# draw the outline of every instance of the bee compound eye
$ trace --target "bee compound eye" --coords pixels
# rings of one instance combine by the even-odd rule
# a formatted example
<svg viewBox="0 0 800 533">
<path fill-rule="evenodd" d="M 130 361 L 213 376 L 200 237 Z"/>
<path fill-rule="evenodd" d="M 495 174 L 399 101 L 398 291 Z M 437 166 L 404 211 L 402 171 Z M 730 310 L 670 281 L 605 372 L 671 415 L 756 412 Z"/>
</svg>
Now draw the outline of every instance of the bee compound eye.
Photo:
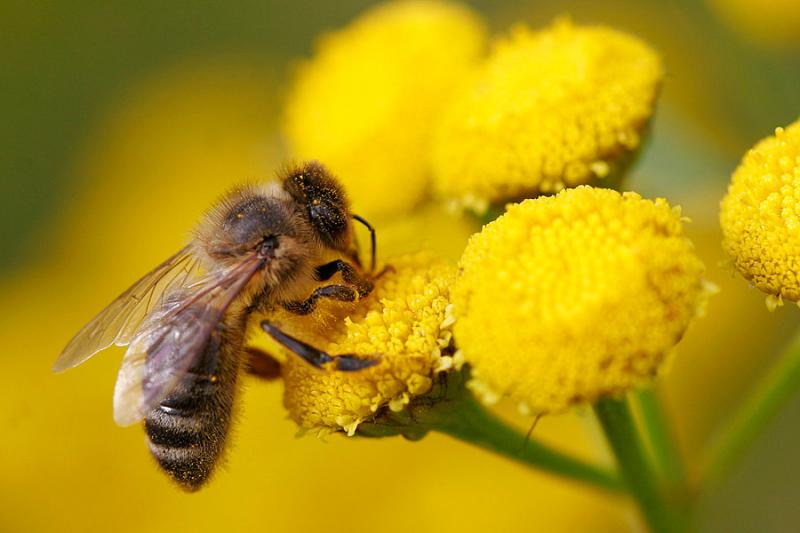
<svg viewBox="0 0 800 533">
<path fill-rule="evenodd" d="M 311 204 L 309 207 L 309 215 L 312 223 L 323 240 L 330 246 L 337 247 L 338 243 L 347 232 L 348 226 L 348 219 L 339 207 L 329 202 L 322 201 L 317 204 Z"/>
</svg>

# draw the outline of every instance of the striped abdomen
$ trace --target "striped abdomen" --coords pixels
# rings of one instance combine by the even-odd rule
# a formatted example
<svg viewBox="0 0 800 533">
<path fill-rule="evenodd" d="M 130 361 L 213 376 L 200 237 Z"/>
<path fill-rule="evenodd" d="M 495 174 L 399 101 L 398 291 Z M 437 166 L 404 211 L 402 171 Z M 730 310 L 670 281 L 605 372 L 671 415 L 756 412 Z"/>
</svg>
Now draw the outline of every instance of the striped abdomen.
<svg viewBox="0 0 800 533">
<path fill-rule="evenodd" d="M 145 416 L 145 427 L 151 452 L 162 468 L 185 489 L 192 491 L 199 489 L 209 477 L 222 453 L 229 430 L 240 363 L 241 333 L 220 328 L 211 338 L 202 356 L 192 366 L 170 394 Z"/>
</svg>

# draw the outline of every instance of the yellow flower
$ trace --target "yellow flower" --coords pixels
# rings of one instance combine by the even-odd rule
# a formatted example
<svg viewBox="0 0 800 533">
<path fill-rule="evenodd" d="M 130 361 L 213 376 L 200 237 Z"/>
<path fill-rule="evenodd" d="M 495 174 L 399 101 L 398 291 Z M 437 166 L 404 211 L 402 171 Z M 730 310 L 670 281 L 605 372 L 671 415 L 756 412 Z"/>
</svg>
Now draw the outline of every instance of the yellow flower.
<svg viewBox="0 0 800 533">
<path fill-rule="evenodd" d="M 663 74 L 661 62 L 657 54 L 638 38 L 604 27 L 576 26 L 562 18 L 549 28 L 536 32 L 517 26 L 508 37 L 496 43 L 492 54 L 470 87 L 448 107 L 434 137 L 432 162 L 435 184 L 440 193 L 478 211 L 486 210 L 487 204 L 552 192 L 616 174 L 640 144 L 640 137 L 652 113 Z"/>
<path fill-rule="evenodd" d="M 295 156 L 322 159 L 340 177 L 351 196 L 356 210 L 368 215 L 403 213 L 416 206 L 428 189 L 428 151 L 431 117 L 443 104 L 455 86 L 475 64 L 485 48 L 485 29 L 477 15 L 463 5 L 426 1 L 389 2 L 368 11 L 347 27 L 320 40 L 314 57 L 299 69 L 286 106 L 283 129 Z"/>
<path fill-rule="evenodd" d="M 423 253 L 398 257 L 389 261 L 393 268 L 381 277 L 375 290 L 342 320 L 327 320 L 318 316 L 302 318 L 286 316 L 270 317 L 285 331 L 333 355 L 354 354 L 380 358 L 378 365 L 356 372 L 342 372 L 329 368 L 318 370 L 294 355 L 286 354 L 282 371 L 285 384 L 284 402 L 291 416 L 302 428 L 328 431 L 342 428 L 352 436 L 360 422 L 372 416 L 381 407 L 386 405 L 398 412 L 415 396 L 428 392 L 433 384 L 434 372 L 452 367 L 452 357 L 441 351 L 449 346 L 452 337 L 451 328 L 453 320 L 449 303 L 449 289 L 455 276 L 455 267 L 443 260 L 435 259 Z M 259 339 L 250 344 L 263 345 Z"/>
<path fill-rule="evenodd" d="M 523 413 L 559 412 L 578 402 L 594 400 L 600 396 L 622 392 L 654 376 L 666 354 L 677 343 L 704 301 L 703 266 L 683 233 L 679 209 L 671 208 L 664 199 L 646 200 L 635 194 L 583 186 L 508 207 L 508 212 L 472 237 L 460 262 L 460 272 L 452 292 L 456 321 L 454 332 L 457 345 L 473 369 L 472 389 L 490 403 L 506 395 L 516 401 Z"/>
<path fill-rule="evenodd" d="M 723 232 L 723 246 L 743 276 L 769 295 L 768 304 L 771 308 L 785 298 L 795 302 L 800 300 L 800 203 L 800 120 L 785 128 L 778 128 L 774 135 L 762 140 L 747 153 L 733 175 L 727 194 L 722 201 L 720 219 Z"/>
</svg>

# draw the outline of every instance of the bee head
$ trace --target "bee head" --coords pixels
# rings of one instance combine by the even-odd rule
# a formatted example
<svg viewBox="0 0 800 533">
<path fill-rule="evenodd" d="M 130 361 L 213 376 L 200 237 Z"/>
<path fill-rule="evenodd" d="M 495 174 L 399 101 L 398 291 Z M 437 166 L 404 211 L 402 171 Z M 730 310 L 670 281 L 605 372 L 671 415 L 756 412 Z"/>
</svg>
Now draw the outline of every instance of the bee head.
<svg viewBox="0 0 800 533">
<path fill-rule="evenodd" d="M 349 203 L 343 188 L 333 175 L 320 163 L 312 161 L 290 169 L 283 180 L 283 188 L 304 211 L 317 236 L 325 246 L 337 250 L 344 251 L 349 247 L 351 232 L 351 217 Z"/>
</svg>

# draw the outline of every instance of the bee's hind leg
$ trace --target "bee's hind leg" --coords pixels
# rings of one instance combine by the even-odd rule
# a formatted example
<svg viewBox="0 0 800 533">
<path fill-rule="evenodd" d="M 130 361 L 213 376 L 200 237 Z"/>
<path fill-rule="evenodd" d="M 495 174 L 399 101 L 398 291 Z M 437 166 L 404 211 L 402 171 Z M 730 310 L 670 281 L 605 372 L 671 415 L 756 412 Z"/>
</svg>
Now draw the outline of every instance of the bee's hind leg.
<svg viewBox="0 0 800 533">
<path fill-rule="evenodd" d="M 377 359 L 364 359 L 354 354 L 348 354 L 332 356 L 327 353 L 289 335 L 282 331 L 269 321 L 265 320 L 261 322 L 262 329 L 283 346 L 317 368 L 323 368 L 323 364 L 333 362 L 336 370 L 345 371 L 356 371 L 373 366 L 380 361 Z"/>
</svg>

